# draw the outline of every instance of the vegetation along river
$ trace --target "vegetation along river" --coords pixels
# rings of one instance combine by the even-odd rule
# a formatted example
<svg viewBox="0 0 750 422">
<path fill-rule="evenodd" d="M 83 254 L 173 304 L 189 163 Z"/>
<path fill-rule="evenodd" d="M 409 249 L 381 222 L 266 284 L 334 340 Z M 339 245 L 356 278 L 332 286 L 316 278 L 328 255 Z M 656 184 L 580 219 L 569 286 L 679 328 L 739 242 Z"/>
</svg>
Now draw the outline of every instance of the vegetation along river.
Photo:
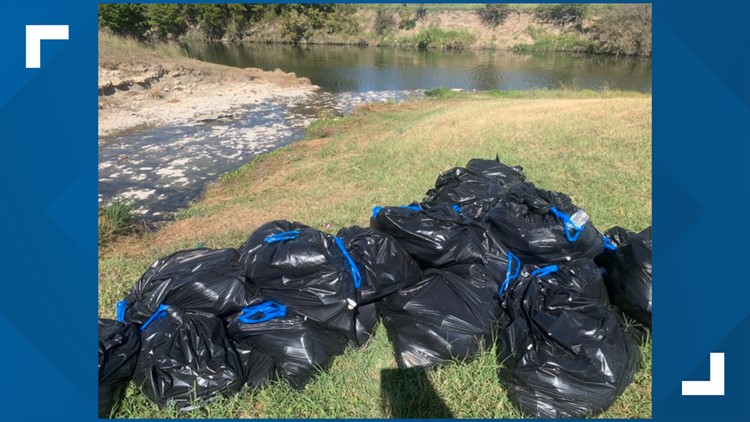
<svg viewBox="0 0 750 422">
<path fill-rule="evenodd" d="M 322 89 L 308 96 L 292 97 L 248 104 L 229 116 L 181 125 L 146 128 L 101 138 L 99 144 L 99 202 L 120 198 L 133 201 L 138 213 L 147 220 L 159 220 L 184 207 L 199 196 L 203 189 L 222 174 L 250 161 L 256 156 L 300 139 L 307 125 L 322 114 L 347 114 L 359 103 L 421 97 L 426 89 L 442 86 L 467 90 L 521 90 L 542 88 L 609 89 L 652 92 L 651 60 L 640 58 L 549 53 L 518 54 L 506 51 L 445 51 L 345 46 L 313 46 L 297 47 L 276 44 L 230 45 L 218 43 L 201 43 L 184 46 L 189 56 L 200 60 L 239 67 L 255 67 L 267 70 L 279 69 L 308 78 Z"/>
</svg>

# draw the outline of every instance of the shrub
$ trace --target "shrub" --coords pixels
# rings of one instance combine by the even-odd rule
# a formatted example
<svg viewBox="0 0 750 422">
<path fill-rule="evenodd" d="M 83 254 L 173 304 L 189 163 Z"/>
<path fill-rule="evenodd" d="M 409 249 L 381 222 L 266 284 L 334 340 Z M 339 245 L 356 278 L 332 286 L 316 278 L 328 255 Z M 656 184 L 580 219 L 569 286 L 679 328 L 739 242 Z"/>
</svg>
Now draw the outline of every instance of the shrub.
<svg viewBox="0 0 750 422">
<path fill-rule="evenodd" d="M 529 26 L 527 31 L 534 41 L 531 45 L 523 44 L 514 46 L 514 51 L 519 52 L 565 51 L 569 52 L 586 53 L 590 53 L 595 52 L 596 43 L 577 31 L 564 31 L 559 34 L 555 34 L 533 26 Z"/>
<path fill-rule="evenodd" d="M 400 19 L 398 27 L 403 30 L 410 30 L 415 28 L 416 24 L 416 19 L 411 18 L 411 13 L 407 10 L 400 12 Z"/>
<path fill-rule="evenodd" d="M 284 11 L 282 15 L 282 33 L 284 37 L 288 37 L 292 43 L 297 44 L 313 36 L 315 23 L 309 14 L 303 13 L 293 8 Z"/>
<path fill-rule="evenodd" d="M 98 241 L 99 245 L 104 245 L 121 236 L 130 234 L 136 231 L 136 223 L 133 214 L 134 207 L 130 203 L 120 200 L 116 200 L 105 206 L 99 207 L 98 214 Z"/>
<path fill-rule="evenodd" d="M 394 30 L 396 26 L 396 22 L 392 12 L 384 9 L 379 9 L 376 14 L 374 25 L 374 30 L 377 35 L 381 36 L 385 34 Z"/>
<path fill-rule="evenodd" d="M 650 4 L 620 4 L 605 12 L 600 20 L 594 26 L 592 30 L 594 39 L 598 42 L 597 52 L 612 54 L 636 55 L 650 57 L 652 52 L 652 10 Z"/>
<path fill-rule="evenodd" d="M 425 91 L 425 95 L 429 97 L 436 98 L 447 98 L 454 97 L 459 94 L 446 87 L 439 86 Z"/>
<path fill-rule="evenodd" d="M 564 4 L 544 4 L 537 7 L 535 13 L 539 19 L 558 25 L 565 26 L 571 24 L 580 26 L 584 18 L 588 15 L 589 5 L 585 4 L 566 3 Z"/>
<path fill-rule="evenodd" d="M 356 14 L 356 6 L 351 4 L 336 4 L 329 10 L 324 10 L 322 17 L 323 20 L 322 25 L 328 34 L 341 33 L 354 35 L 360 32 L 359 22 L 357 21 Z"/>
<path fill-rule="evenodd" d="M 505 4 L 486 4 L 484 8 L 478 10 L 477 13 L 483 25 L 492 28 L 496 27 L 503 23 L 511 12 L 511 8 Z"/>
<path fill-rule="evenodd" d="M 471 33 L 465 30 L 446 30 L 434 25 L 432 25 L 421 30 L 414 38 L 414 42 L 418 48 L 424 49 L 431 48 L 437 48 L 445 50 L 460 50 L 467 47 L 475 41 L 475 36 Z"/>
</svg>

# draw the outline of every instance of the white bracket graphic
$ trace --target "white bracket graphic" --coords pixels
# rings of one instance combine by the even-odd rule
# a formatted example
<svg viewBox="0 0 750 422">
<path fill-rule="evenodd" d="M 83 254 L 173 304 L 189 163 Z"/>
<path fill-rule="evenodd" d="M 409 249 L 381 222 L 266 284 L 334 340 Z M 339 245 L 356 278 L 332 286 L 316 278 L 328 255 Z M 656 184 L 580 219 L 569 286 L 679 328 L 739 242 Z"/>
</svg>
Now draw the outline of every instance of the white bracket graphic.
<svg viewBox="0 0 750 422">
<path fill-rule="evenodd" d="M 724 353 L 710 353 L 710 375 L 708 381 L 682 381 L 682 396 L 724 396 L 725 378 Z"/>
<path fill-rule="evenodd" d="M 26 68 L 40 68 L 41 54 L 41 40 L 69 40 L 69 25 L 26 25 Z"/>
</svg>

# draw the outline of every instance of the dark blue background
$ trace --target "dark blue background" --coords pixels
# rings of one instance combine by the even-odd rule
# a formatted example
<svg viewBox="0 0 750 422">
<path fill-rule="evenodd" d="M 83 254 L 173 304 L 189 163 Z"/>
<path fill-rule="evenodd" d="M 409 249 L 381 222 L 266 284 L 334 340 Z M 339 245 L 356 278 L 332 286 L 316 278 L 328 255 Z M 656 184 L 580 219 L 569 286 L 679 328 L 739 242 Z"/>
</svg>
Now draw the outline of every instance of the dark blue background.
<svg viewBox="0 0 750 422">
<path fill-rule="evenodd" d="M 96 345 L 97 290 L 97 2 L 31 1 L 6 1 L 3 6 L 0 115 L 2 235 L 0 257 L 0 420 L 91 420 L 96 418 L 97 392 Z M 750 420 L 750 273 L 748 269 L 750 228 L 750 2 L 712 2 L 656 1 L 653 25 L 654 116 L 653 137 L 655 311 L 654 322 L 654 418 L 658 420 Z M 681 397 L 681 380 L 708 379 L 709 352 L 726 353 L 726 395 L 722 397 Z M 25 69 L 25 28 L 27 24 L 70 24 L 70 41 L 47 41 L 42 44 L 41 69 Z"/>
</svg>

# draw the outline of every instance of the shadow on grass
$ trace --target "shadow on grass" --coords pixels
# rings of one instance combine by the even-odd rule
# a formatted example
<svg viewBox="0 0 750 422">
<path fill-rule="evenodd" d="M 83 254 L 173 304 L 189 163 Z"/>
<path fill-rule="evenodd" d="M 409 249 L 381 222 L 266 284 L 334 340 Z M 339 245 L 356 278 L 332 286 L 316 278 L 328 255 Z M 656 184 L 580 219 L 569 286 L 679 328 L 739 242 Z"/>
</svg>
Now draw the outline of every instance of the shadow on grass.
<svg viewBox="0 0 750 422">
<path fill-rule="evenodd" d="M 430 382 L 424 369 L 416 368 L 412 369 L 382 369 L 381 374 L 381 400 L 384 414 L 391 418 L 453 418 L 453 415 L 445 403 L 440 397 Z"/>
</svg>

